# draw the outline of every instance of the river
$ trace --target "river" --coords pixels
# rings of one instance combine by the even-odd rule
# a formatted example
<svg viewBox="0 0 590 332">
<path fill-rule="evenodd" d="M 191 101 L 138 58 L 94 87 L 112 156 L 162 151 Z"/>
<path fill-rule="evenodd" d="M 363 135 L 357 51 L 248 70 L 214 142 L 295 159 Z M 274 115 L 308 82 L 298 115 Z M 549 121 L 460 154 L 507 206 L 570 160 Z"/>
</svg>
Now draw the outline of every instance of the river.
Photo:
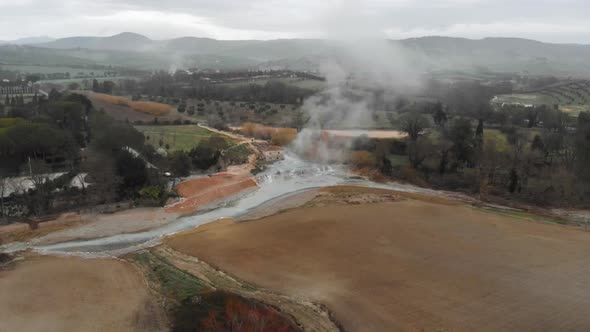
<svg viewBox="0 0 590 332">
<path fill-rule="evenodd" d="M 325 165 L 308 162 L 299 158 L 294 154 L 287 152 L 284 159 L 273 164 L 265 171 L 257 176 L 260 187 L 259 189 L 224 206 L 192 216 L 182 217 L 164 226 L 140 233 L 116 235 L 98 239 L 66 242 L 43 246 L 37 246 L 25 244 L 18 244 L 4 248 L 4 252 L 15 252 L 30 248 L 41 252 L 96 256 L 115 256 L 120 255 L 157 244 L 162 237 L 172 234 L 223 218 L 236 217 L 268 201 L 290 193 L 312 188 L 330 186 L 343 183 L 360 182 L 349 177 L 347 170 L 344 166 Z"/>
<path fill-rule="evenodd" d="M 40 252 L 49 253 L 67 254 L 81 256 L 118 256 L 158 244 L 163 236 L 169 235 L 223 218 L 237 217 L 264 203 L 288 194 L 308 189 L 326 187 L 341 184 L 354 184 L 389 189 L 408 191 L 435 192 L 425 189 L 392 183 L 388 184 L 381 184 L 355 178 L 344 165 L 329 165 L 313 163 L 303 160 L 292 153 L 287 152 L 284 159 L 273 164 L 265 171 L 257 176 L 260 185 L 259 189 L 236 200 L 227 205 L 192 216 L 182 217 L 164 226 L 147 231 L 130 234 L 122 234 L 96 239 L 66 242 L 42 246 L 37 246 L 25 243 L 18 243 L 4 247 L 2 251 L 6 253 L 15 252 L 27 249 L 32 249 Z"/>
</svg>

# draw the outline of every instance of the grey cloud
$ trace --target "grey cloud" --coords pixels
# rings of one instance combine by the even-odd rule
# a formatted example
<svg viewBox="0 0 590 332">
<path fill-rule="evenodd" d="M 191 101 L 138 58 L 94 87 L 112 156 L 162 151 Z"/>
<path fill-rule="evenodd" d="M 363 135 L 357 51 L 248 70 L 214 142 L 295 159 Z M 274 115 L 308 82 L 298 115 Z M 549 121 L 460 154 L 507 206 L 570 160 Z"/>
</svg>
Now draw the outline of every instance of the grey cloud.
<svg viewBox="0 0 590 332">
<path fill-rule="evenodd" d="M 359 31 L 366 30 L 377 34 L 388 33 L 392 37 L 417 36 L 422 33 L 431 34 L 455 34 L 473 38 L 502 35 L 531 38 L 545 41 L 590 43 L 590 31 L 586 30 L 589 20 L 590 0 L 523 0 L 519 1 L 497 0 L 436 0 L 432 1 L 404 0 L 328 0 L 324 1 L 308 0 L 218 0 L 214 1 L 200 0 L 65 0 L 50 3 L 39 0 L 0 0 L 0 39 L 10 39 L 27 36 L 48 34 L 57 37 L 80 35 L 101 35 L 129 30 L 157 38 L 164 38 L 200 34 L 211 37 L 227 39 L 259 38 L 266 39 L 285 37 L 321 37 L 326 34 L 335 35 L 340 27 L 345 26 L 347 31 Z M 148 22 L 155 16 L 154 25 Z"/>
</svg>

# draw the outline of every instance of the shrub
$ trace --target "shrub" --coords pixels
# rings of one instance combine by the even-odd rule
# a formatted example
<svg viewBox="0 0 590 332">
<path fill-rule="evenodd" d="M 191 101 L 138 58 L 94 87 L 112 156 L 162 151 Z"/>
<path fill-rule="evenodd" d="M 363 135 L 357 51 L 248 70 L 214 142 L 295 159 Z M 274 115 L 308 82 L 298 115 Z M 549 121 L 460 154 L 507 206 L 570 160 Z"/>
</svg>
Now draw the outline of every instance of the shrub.
<svg viewBox="0 0 590 332">
<path fill-rule="evenodd" d="M 166 203 L 167 195 L 165 189 L 161 186 L 147 186 L 142 188 L 139 192 L 139 197 L 136 201 L 136 204 L 146 206 L 162 206 Z"/>
<path fill-rule="evenodd" d="M 360 168 L 371 167 L 375 167 L 376 163 L 374 155 L 367 151 L 353 151 L 350 156 L 350 162 L 356 167 Z"/>
<path fill-rule="evenodd" d="M 247 163 L 249 159 L 248 159 L 251 152 L 246 144 L 242 144 L 228 149 L 225 152 L 224 159 L 228 165 L 238 165 Z"/>
<path fill-rule="evenodd" d="M 416 184 L 423 183 L 423 181 L 418 172 L 410 165 L 406 165 L 401 167 L 400 176 L 400 178 L 409 182 Z"/>
<path fill-rule="evenodd" d="M 182 151 L 176 151 L 170 155 L 170 169 L 175 177 L 183 177 L 189 175 L 192 168 L 192 161 L 190 157 L 186 152 Z"/>
<path fill-rule="evenodd" d="M 273 309 L 261 303 L 241 297 L 237 295 L 215 291 L 199 295 L 199 301 L 194 301 L 193 298 L 186 298 L 174 313 L 172 331 L 247 331 L 272 332 L 276 331 L 289 332 L 299 331 L 289 320 Z"/>
<path fill-rule="evenodd" d="M 218 118 L 210 120 L 210 121 L 209 125 L 213 128 L 220 130 L 228 131 L 229 129 L 229 128 L 226 123 L 222 120 Z"/>
</svg>

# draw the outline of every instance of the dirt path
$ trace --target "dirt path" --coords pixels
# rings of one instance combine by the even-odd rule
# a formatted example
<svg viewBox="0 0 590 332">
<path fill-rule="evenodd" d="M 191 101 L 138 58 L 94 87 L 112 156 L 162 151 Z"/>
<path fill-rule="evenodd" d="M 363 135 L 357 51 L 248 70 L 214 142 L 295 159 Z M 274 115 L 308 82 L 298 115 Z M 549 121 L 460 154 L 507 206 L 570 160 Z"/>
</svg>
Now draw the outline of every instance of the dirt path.
<svg viewBox="0 0 590 332">
<path fill-rule="evenodd" d="M 87 260 L 79 258 L 39 257 L 32 257 L 18 263 L 12 269 L 0 271 L 0 331 L 163 331 L 167 331 L 167 322 L 164 312 L 154 300 L 141 275 L 131 264 L 116 260 Z"/>
<path fill-rule="evenodd" d="M 586 314 L 590 303 L 590 266 L 587 262 L 590 249 L 590 234 L 571 228 L 490 213 L 461 204 L 411 199 L 404 199 L 391 203 L 327 206 L 296 209 L 260 220 L 240 223 L 226 223 L 218 227 L 203 227 L 174 236 L 165 242 L 173 249 L 199 258 L 247 282 L 290 296 L 326 304 L 348 331 L 590 331 L 590 317 Z"/>
<path fill-rule="evenodd" d="M 244 136 L 235 134 L 231 132 L 220 130 L 207 126 L 199 124 L 200 127 L 211 131 L 217 133 L 230 137 L 242 142 L 255 143 L 260 143 L 264 144 L 268 143 L 267 141 L 256 139 L 249 138 Z"/>
<path fill-rule="evenodd" d="M 250 138 L 240 135 L 235 134 L 231 132 L 220 130 L 210 127 L 199 124 L 200 127 L 211 131 L 220 134 L 224 135 L 237 140 L 241 143 L 237 145 L 248 144 L 252 150 L 253 151 L 255 151 L 255 155 L 258 155 L 260 153 L 258 147 L 254 144 L 268 144 L 268 142 L 263 140 Z"/>
</svg>

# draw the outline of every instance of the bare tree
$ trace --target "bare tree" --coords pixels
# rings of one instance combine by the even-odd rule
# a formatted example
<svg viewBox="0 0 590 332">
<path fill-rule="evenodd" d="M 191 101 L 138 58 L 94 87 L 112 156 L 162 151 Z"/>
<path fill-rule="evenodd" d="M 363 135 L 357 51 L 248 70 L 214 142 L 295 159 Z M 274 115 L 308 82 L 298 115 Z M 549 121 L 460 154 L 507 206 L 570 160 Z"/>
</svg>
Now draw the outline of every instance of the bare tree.
<svg viewBox="0 0 590 332">
<path fill-rule="evenodd" d="M 447 113 L 444 108 L 441 102 L 439 101 L 434 105 L 433 119 L 436 125 L 440 127 L 444 127 L 448 119 Z"/>
<path fill-rule="evenodd" d="M 421 137 L 415 141 L 409 141 L 407 148 L 408 158 L 413 168 L 417 169 L 421 166 L 424 161 L 430 156 L 435 155 L 435 147 L 427 137 Z"/>
<path fill-rule="evenodd" d="M 110 157 L 106 155 L 97 154 L 90 157 L 88 161 L 84 166 L 84 171 L 88 173 L 89 182 L 93 185 L 89 187 L 89 192 L 92 197 L 91 199 L 101 204 L 111 202 L 115 200 L 117 196 L 117 191 L 121 181 L 117 174 L 114 160 Z"/>
<path fill-rule="evenodd" d="M 427 118 L 420 114 L 415 112 L 411 112 L 403 116 L 401 120 L 401 129 L 407 133 L 410 140 L 416 142 L 421 132 L 428 127 L 430 124 Z"/>
<path fill-rule="evenodd" d="M 27 181 L 31 181 L 31 186 L 25 186 L 25 191 L 28 189 L 32 189 L 33 191 L 26 201 L 26 204 L 29 208 L 31 212 L 37 215 L 41 215 L 46 212 L 49 207 L 51 189 L 49 183 L 51 175 L 51 168 L 42 160 L 29 160 L 23 167 L 23 173 L 28 175 Z"/>
<path fill-rule="evenodd" d="M 51 170 L 49 166 L 45 162 L 41 160 L 30 160 L 24 167 L 25 173 L 29 175 L 31 181 L 35 189 L 39 190 L 46 184 L 49 179 L 51 175 Z"/>
<path fill-rule="evenodd" d="M 509 167 L 510 158 L 503 152 L 498 149 L 495 141 L 491 140 L 484 144 L 478 159 L 479 190 L 480 198 L 484 198 L 487 194 L 489 185 L 495 185 L 497 181 L 498 175 L 502 169 Z"/>
</svg>

